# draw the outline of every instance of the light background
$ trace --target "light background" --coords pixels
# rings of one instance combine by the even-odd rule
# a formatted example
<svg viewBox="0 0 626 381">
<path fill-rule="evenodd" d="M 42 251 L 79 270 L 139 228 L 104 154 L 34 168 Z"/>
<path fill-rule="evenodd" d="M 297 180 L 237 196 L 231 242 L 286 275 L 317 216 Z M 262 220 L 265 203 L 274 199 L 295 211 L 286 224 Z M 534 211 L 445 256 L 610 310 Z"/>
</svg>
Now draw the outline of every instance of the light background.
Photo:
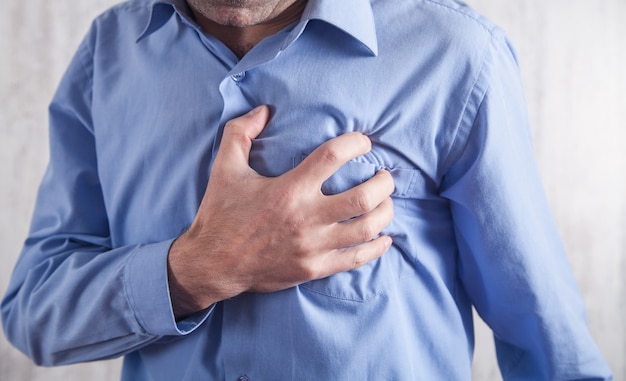
<svg viewBox="0 0 626 381">
<path fill-rule="evenodd" d="M 517 48 L 525 84 L 537 158 L 550 202 L 588 309 L 590 329 L 619 381 L 626 378 L 626 259 L 626 0 L 469 0 L 468 2 L 505 29 Z M 0 15 L 0 243 L 0 293 L 4 293 L 14 264 L 27 230 L 36 190 L 47 160 L 47 105 L 60 77 L 93 18 L 118 0 L 3 0 Z M 0 380 L 5 381 L 106 381 L 119 380 L 119 360 L 55 368 L 38 368 L 10 346 L 0 332 Z M 501 379 L 497 370 L 490 333 L 481 322 L 477 322 L 477 341 L 474 372 L 474 381 Z"/>
</svg>

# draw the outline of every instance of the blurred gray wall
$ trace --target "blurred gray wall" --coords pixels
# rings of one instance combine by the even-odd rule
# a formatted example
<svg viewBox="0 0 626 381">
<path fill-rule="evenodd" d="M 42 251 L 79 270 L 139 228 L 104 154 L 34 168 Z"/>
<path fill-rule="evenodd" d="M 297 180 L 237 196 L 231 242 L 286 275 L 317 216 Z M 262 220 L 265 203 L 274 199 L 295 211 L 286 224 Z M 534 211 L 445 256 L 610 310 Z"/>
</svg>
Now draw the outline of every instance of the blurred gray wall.
<svg viewBox="0 0 626 381">
<path fill-rule="evenodd" d="M 537 158 L 550 203 L 569 253 L 570 260 L 587 305 L 590 328 L 618 380 L 626 380 L 626 282 L 623 275 L 626 271 L 626 41 L 626 0 L 471 0 L 467 1 L 505 29 L 517 48 L 525 84 Z M 47 105 L 59 79 L 93 17 L 117 1 L 113 0 L 4 0 L 0 18 L 0 243 L 0 292 L 4 293 L 13 266 L 27 230 L 36 190 L 47 160 Z M 34 367 L 29 360 L 12 348 L 0 333 L 0 381 L 50 381 L 115 380 L 119 378 L 120 361 L 112 361 L 48 369 Z M 473 380 L 499 380 L 491 336 L 487 328 L 477 319 L 477 340 Z"/>
</svg>

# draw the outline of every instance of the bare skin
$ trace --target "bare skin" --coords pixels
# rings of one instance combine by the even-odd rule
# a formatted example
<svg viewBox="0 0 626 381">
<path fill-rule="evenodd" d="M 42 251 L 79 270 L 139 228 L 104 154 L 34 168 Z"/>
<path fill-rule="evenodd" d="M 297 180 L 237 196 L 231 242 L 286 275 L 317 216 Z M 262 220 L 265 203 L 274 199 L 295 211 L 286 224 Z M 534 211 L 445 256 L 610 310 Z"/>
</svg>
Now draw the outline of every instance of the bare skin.
<svg viewBox="0 0 626 381">
<path fill-rule="evenodd" d="M 321 184 L 348 161 L 369 151 L 372 147 L 369 138 L 359 133 L 348 133 L 323 143 L 296 168 L 278 177 L 270 178 L 261 176 L 249 167 L 249 154 L 253 140 L 263 129 L 269 118 L 269 108 L 261 105 L 249 113 L 227 123 L 220 148 L 213 165 L 206 192 L 190 229 L 176 240 L 170 250 L 168 258 L 170 291 L 174 313 L 178 319 L 206 308 L 219 301 L 247 292 L 271 292 L 285 289 L 309 281 L 356 268 L 383 255 L 391 245 L 391 238 L 380 233 L 393 217 L 393 207 L 390 195 L 395 187 L 389 172 L 383 170 L 367 181 L 340 194 L 328 196 L 321 193 Z"/>
<path fill-rule="evenodd" d="M 306 0 L 187 0 L 200 27 L 206 32 L 219 39 L 239 57 L 243 57 L 248 51 L 264 38 L 277 32 L 299 19 L 306 5 Z"/>
<path fill-rule="evenodd" d="M 393 217 L 393 207 L 390 195 L 395 187 L 388 171 L 381 171 L 365 183 L 338 195 L 326 196 L 321 193 L 321 184 L 348 161 L 369 151 L 372 143 L 361 133 L 349 133 L 328 141 L 319 147 L 295 169 L 275 178 L 262 177 L 249 167 L 249 154 L 253 140 L 263 129 L 269 118 L 269 108 L 262 106 L 226 124 L 219 151 L 213 164 L 206 192 L 190 229 L 173 242 L 168 257 L 169 284 L 173 310 L 177 319 L 204 309 L 217 302 L 247 292 L 271 292 L 285 289 L 309 281 L 356 268 L 383 255 L 391 245 L 391 237 L 378 235 Z M 218 38 L 241 58 L 261 40 L 299 19 L 307 0 L 188 0 L 198 23 L 204 30 Z"/>
</svg>

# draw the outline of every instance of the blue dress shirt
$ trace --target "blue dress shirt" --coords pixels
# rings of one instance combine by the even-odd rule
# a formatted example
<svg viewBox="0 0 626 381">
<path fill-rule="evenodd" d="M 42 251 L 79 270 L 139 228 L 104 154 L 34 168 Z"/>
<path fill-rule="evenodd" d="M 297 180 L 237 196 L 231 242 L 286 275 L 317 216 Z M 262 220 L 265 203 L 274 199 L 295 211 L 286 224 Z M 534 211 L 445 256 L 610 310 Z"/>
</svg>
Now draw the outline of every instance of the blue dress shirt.
<svg viewBox="0 0 626 381">
<path fill-rule="evenodd" d="M 300 21 L 259 43 L 242 60 L 196 25 L 185 1 L 135 0 L 116 6 L 96 19 L 65 74 L 50 107 L 50 162 L 40 189 L 30 232 L 1 308 L 6 337 L 38 364 L 53 365 L 125 356 L 123 380 L 470 380 L 473 346 L 472 305 L 494 331 L 500 368 L 506 380 L 610 379 L 611 375 L 588 331 L 581 299 L 541 187 L 534 158 L 516 57 L 502 31 L 469 8 L 451 0 L 310 0 Z M 383 257 L 363 267 L 276 293 L 239 295 L 177 323 L 173 316 L 168 289 L 166 257 L 172 241 L 191 224 L 203 195 L 225 122 L 263 103 L 271 106 L 272 120 L 252 147 L 250 165 L 262 175 L 275 177 L 295 167 L 320 144 L 347 131 L 362 131 L 374 141 L 372 151 L 349 162 L 323 185 L 327 195 L 343 191 L 371 177 L 380 167 L 389 169 L 395 181 L 395 218 L 384 232 L 393 236 L 394 245 Z"/>
</svg>

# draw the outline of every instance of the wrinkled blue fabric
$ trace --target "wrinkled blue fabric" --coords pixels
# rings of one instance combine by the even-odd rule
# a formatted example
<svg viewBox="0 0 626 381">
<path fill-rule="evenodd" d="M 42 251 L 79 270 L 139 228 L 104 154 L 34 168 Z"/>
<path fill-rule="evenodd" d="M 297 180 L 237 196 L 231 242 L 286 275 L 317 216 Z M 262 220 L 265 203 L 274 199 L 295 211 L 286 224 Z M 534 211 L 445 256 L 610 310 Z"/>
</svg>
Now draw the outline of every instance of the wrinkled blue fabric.
<svg viewBox="0 0 626 381">
<path fill-rule="evenodd" d="M 611 379 L 611 375 L 586 326 L 584 307 L 544 195 L 536 167 L 516 57 L 503 31 L 469 8 L 451 0 L 310 0 L 300 21 L 259 43 L 242 60 L 195 24 L 184 1 L 135 1 L 116 6 L 96 19 L 65 74 L 50 105 L 50 162 L 40 188 L 30 232 L 1 307 L 6 337 L 38 364 L 55 365 L 125 356 L 122 380 L 258 380 L 470 380 L 473 346 L 472 305 L 494 331 L 500 368 L 506 380 Z M 277 176 L 295 167 L 321 143 L 351 130 L 366 133 L 374 143 L 372 151 L 349 162 L 324 184 L 323 193 L 335 194 L 362 182 L 382 167 L 390 170 L 395 181 L 395 219 L 385 230 L 395 241 L 387 255 L 361 268 L 271 294 L 241 294 L 177 323 L 173 317 L 167 283 L 167 253 L 172 241 L 191 224 L 203 195 L 225 122 L 263 103 L 272 107 L 272 120 L 253 145 L 249 164 L 262 175 Z"/>
</svg>

